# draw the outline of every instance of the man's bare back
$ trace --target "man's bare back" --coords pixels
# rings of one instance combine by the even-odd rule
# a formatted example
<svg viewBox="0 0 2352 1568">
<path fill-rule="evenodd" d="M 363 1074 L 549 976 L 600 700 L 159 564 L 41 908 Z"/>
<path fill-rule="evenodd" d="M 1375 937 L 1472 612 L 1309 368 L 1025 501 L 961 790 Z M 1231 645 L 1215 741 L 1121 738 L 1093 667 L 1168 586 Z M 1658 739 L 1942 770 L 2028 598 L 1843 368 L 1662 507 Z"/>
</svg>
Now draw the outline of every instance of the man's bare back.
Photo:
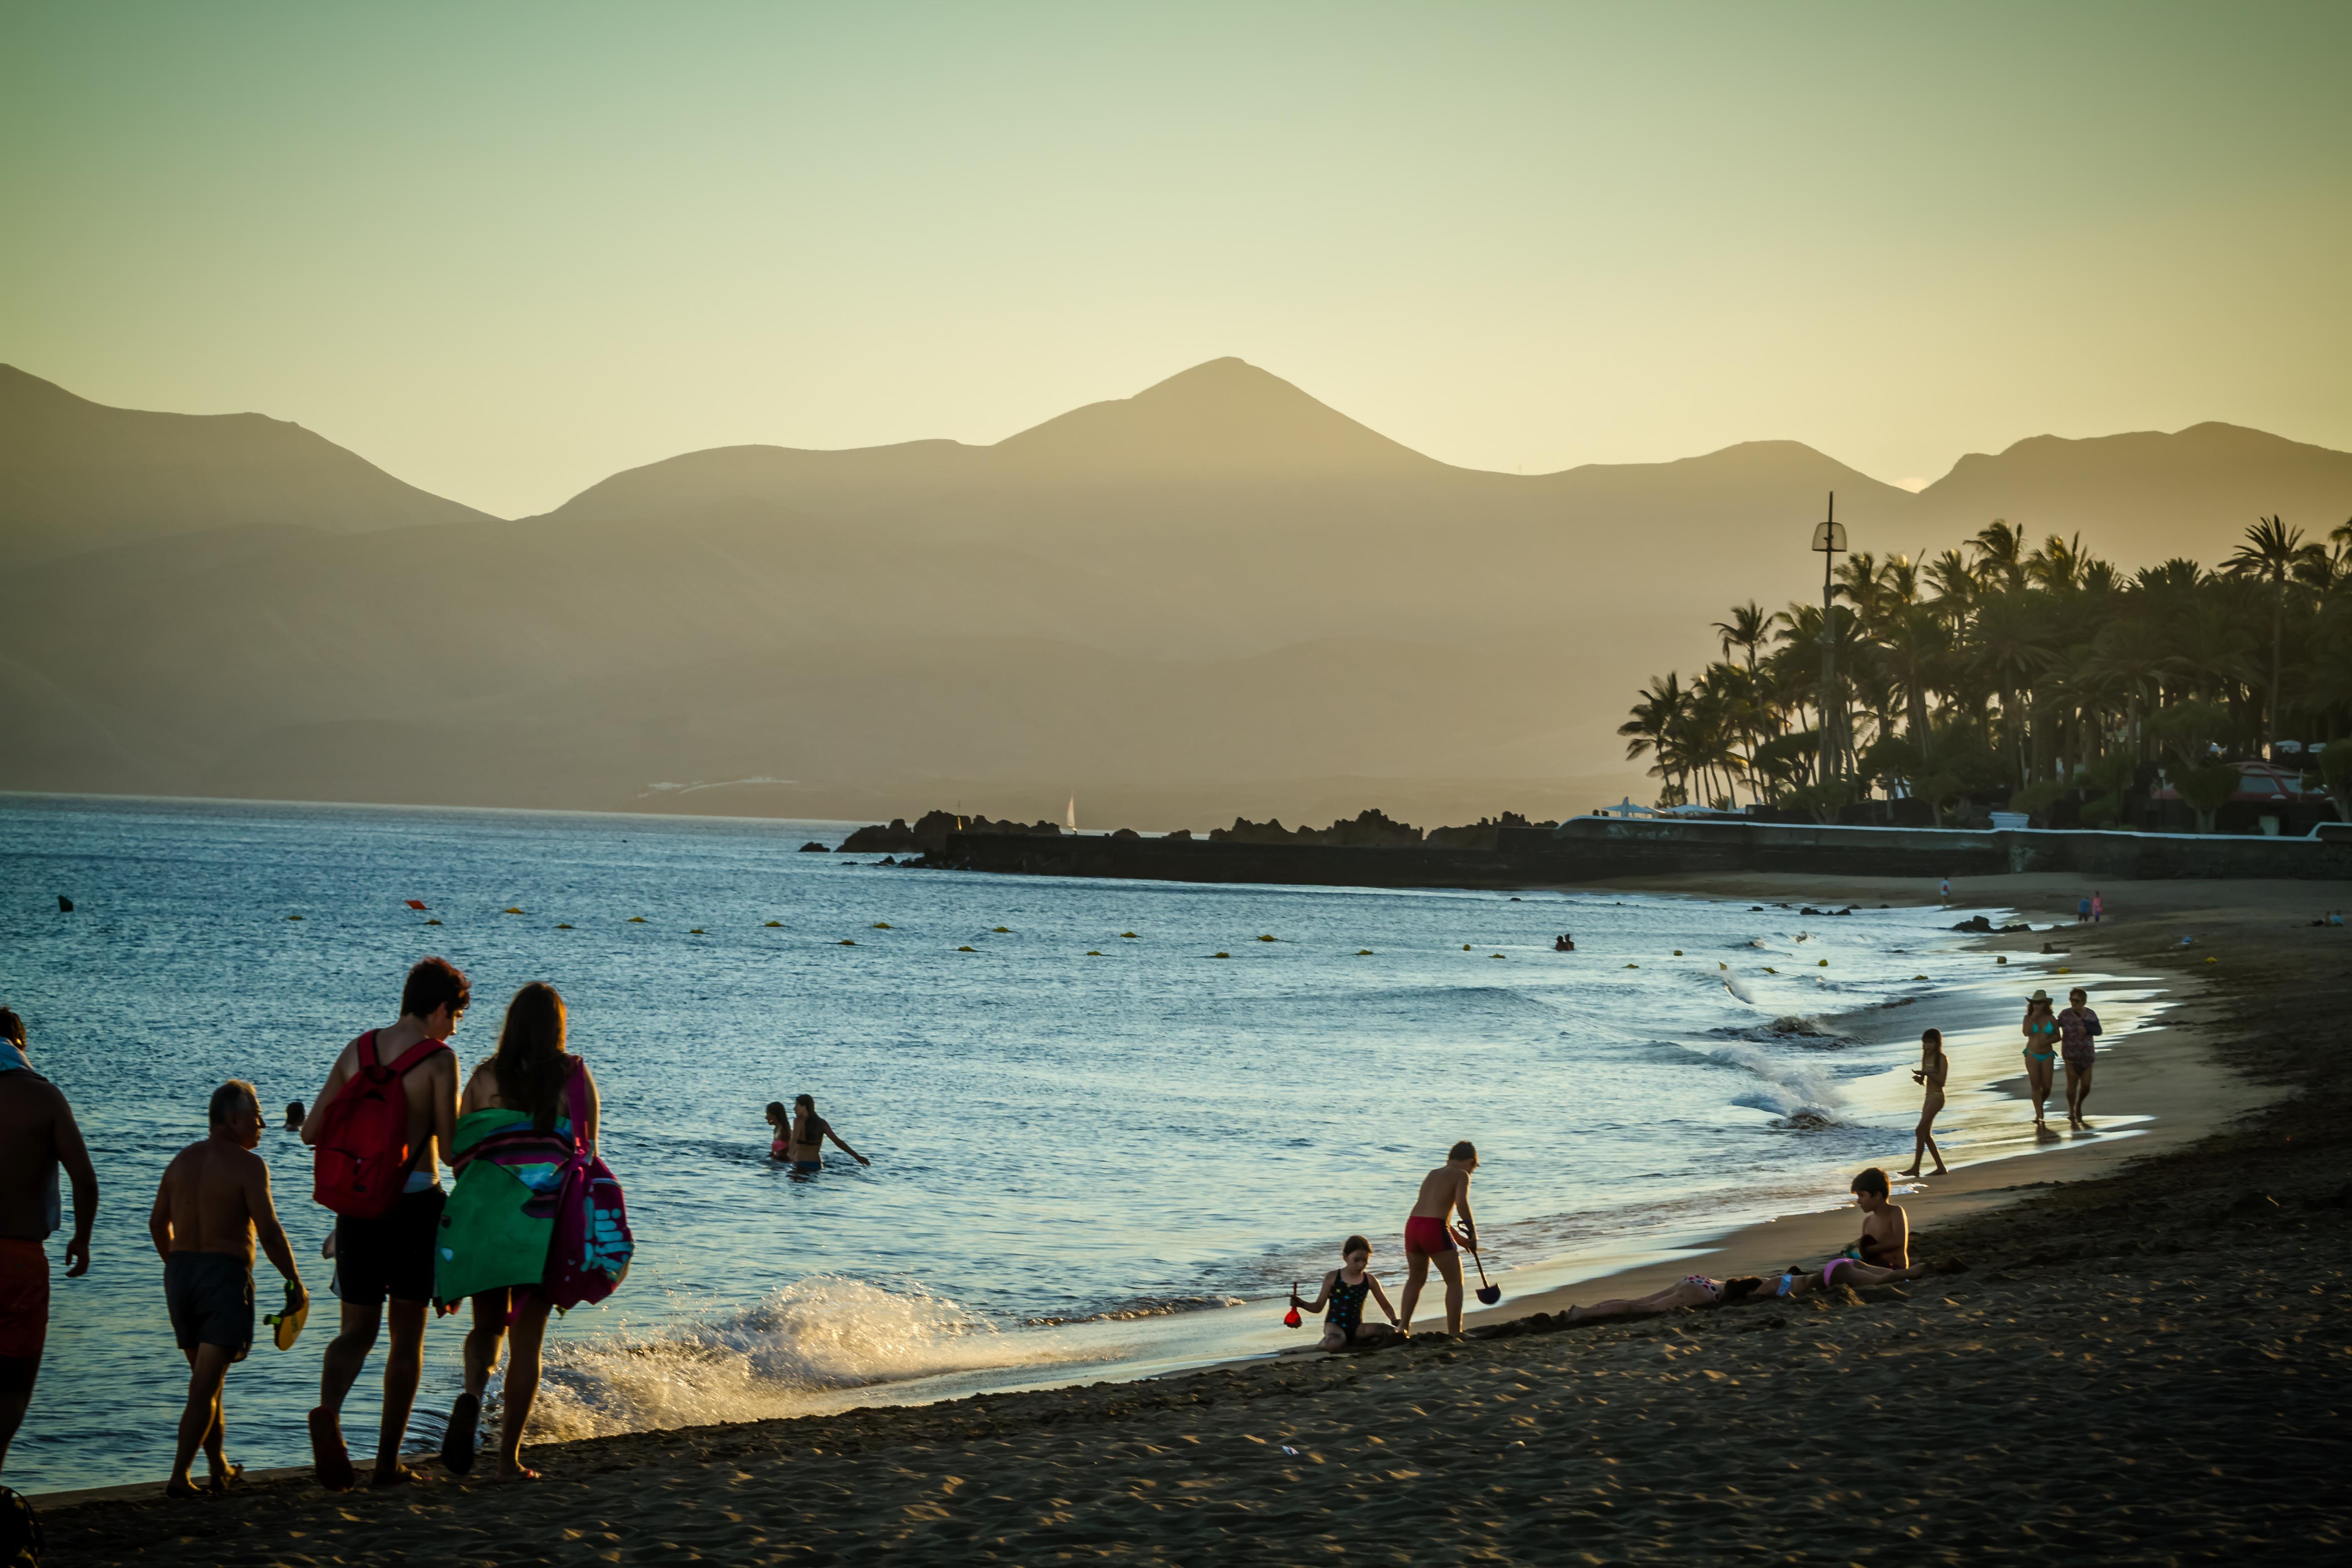
<svg viewBox="0 0 2352 1568">
<path fill-rule="evenodd" d="M 256 1229 L 260 1223 L 276 1224 L 267 1164 L 258 1155 L 221 1138 L 208 1137 L 184 1149 L 167 1167 L 159 1188 L 154 1218 L 169 1230 L 158 1232 L 159 1251 L 211 1253 L 238 1257 L 249 1267 L 254 1259 Z"/>
<path fill-rule="evenodd" d="M 0 1237 L 37 1242 L 49 1235 L 49 1198 L 53 1171 L 61 1164 L 73 1185 L 76 1230 L 68 1256 L 75 1260 L 68 1273 L 78 1276 L 87 1268 L 88 1239 L 98 1188 L 84 1142 L 64 1095 L 51 1082 L 26 1068 L 0 1073 Z"/>
</svg>

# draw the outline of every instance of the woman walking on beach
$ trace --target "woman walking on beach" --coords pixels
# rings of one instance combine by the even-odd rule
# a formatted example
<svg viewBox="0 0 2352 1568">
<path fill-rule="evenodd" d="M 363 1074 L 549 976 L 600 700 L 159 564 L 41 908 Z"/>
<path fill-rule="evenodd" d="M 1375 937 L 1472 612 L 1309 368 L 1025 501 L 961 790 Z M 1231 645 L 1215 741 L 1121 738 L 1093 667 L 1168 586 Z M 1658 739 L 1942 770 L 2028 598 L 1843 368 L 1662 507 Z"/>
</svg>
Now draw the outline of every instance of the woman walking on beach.
<svg viewBox="0 0 2352 1568">
<path fill-rule="evenodd" d="M 1920 1163 L 1923 1152 L 1933 1155 L 1936 1161 L 1934 1174 L 1944 1175 L 1947 1168 L 1931 1133 L 1934 1121 L 1944 1105 L 1946 1082 L 1948 1068 L 1939 1030 L 1929 1027 L 1922 1036 L 1923 1065 L 1912 1072 L 1913 1079 L 1924 1087 L 1923 1104 L 1919 1121 L 1915 1130 L 1915 1152 L 1912 1165 L 1899 1173 L 1908 1176 L 1921 1175 Z"/>
<path fill-rule="evenodd" d="M 844 1142 L 826 1121 L 817 1114 L 813 1097 L 805 1092 L 795 1097 L 795 1110 L 787 1141 L 790 1163 L 796 1173 L 810 1173 L 822 1170 L 823 1143 L 828 1139 L 862 1165 L 871 1165 L 871 1161 Z"/>
<path fill-rule="evenodd" d="M 2061 1028 L 2053 1011 L 2053 1002 L 2046 990 L 2037 989 L 2031 998 L 2021 1027 L 2026 1042 L 2023 1051 L 2029 1090 L 2034 1108 L 2033 1123 L 2037 1128 L 2046 1125 L 2043 1108 L 2053 1086 Z"/>
<path fill-rule="evenodd" d="M 1332 1352 L 1352 1345 L 1368 1348 L 1388 1339 L 1391 1329 L 1362 1321 L 1367 1294 L 1375 1300 L 1393 1327 L 1400 1320 L 1376 1277 L 1369 1272 L 1370 1242 L 1362 1236 L 1349 1236 L 1343 1243 L 1343 1268 L 1327 1272 L 1316 1297 L 1310 1301 L 1302 1300 L 1295 1292 L 1289 1298 L 1291 1307 L 1311 1313 L 1329 1304 L 1318 1349 Z"/>
<path fill-rule="evenodd" d="M 2088 1129 L 2082 1109 L 2090 1090 L 2095 1049 L 2094 1040 L 2104 1031 L 2095 1011 L 2087 1005 L 2087 991 L 2078 987 L 2070 992 L 2070 1005 L 2058 1015 L 2062 1054 L 2065 1069 L 2069 1123 L 2076 1129 Z"/>
<path fill-rule="evenodd" d="M 495 1055 L 476 1068 L 463 1094 L 454 1142 L 457 1179 L 447 1204 L 436 1254 L 436 1300 L 448 1305 L 470 1297 L 475 1323 L 464 1345 L 464 1388 L 450 1414 L 442 1449 L 445 1464 L 460 1475 L 472 1468 L 480 1403 L 503 1341 L 511 1335 L 495 1477 L 501 1481 L 538 1479 L 520 1460 L 520 1448 L 541 1379 L 541 1348 L 551 1300 L 545 1289 L 562 1177 L 579 1148 L 593 1155 L 602 1110 L 592 1073 L 578 1057 L 566 1052 L 566 1006 L 553 986 L 534 982 L 520 990 L 509 1005 Z"/>
</svg>

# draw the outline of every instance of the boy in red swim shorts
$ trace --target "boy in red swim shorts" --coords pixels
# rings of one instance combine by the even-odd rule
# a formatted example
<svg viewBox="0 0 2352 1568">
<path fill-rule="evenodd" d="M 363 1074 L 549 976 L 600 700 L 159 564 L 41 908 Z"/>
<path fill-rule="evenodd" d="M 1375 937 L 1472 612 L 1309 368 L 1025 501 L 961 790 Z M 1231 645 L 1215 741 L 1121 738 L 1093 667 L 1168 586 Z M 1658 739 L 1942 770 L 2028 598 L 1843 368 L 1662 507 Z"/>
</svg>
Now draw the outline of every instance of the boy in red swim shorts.
<svg viewBox="0 0 2352 1568">
<path fill-rule="evenodd" d="M 1469 1202 L 1470 1177 L 1479 1163 L 1475 1146 L 1465 1140 L 1452 1146 L 1445 1164 L 1426 1173 L 1404 1229 L 1404 1245 L 1409 1271 L 1401 1310 L 1402 1331 L 1410 1336 L 1415 1307 L 1433 1260 L 1444 1279 L 1447 1333 L 1458 1336 L 1462 1330 L 1464 1287 L 1456 1245 L 1476 1251 L 1475 1229 Z M 1448 1218 L 1457 1209 L 1463 1224 L 1459 1229 L 1449 1227 Z"/>
</svg>

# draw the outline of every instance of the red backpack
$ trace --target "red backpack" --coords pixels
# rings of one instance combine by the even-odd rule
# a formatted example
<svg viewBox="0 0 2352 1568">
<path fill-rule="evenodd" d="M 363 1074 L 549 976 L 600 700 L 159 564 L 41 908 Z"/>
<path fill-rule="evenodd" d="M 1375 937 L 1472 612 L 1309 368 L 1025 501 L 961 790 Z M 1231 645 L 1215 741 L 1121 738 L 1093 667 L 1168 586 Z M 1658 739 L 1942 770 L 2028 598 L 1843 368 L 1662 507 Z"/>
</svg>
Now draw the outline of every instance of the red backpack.
<svg viewBox="0 0 2352 1568">
<path fill-rule="evenodd" d="M 408 1107 L 400 1083 L 407 1071 L 435 1052 L 449 1048 L 436 1038 L 420 1041 L 386 1068 L 378 1062 L 375 1048 L 378 1031 L 371 1030 L 354 1041 L 360 1068 L 320 1113 L 321 1120 L 315 1145 L 314 1201 L 347 1218 L 374 1218 L 388 1213 L 401 1197 L 415 1153 L 408 1142 Z"/>
</svg>

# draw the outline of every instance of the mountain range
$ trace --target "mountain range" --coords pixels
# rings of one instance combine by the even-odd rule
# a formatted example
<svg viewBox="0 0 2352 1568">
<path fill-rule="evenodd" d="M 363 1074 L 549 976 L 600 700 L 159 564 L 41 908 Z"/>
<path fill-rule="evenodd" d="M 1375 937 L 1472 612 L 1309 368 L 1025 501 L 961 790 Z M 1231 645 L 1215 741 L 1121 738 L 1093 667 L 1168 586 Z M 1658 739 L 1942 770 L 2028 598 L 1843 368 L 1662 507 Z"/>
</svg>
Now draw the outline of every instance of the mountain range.
<svg viewBox="0 0 2352 1568">
<path fill-rule="evenodd" d="M 2034 535 L 2070 533 L 2127 567 L 2182 553 L 2215 562 L 2256 515 L 2280 513 L 2317 533 L 2352 515 L 2352 456 L 2222 424 L 2074 441 L 2044 437 L 1969 458 L 1917 495 L 1876 481 L 1799 442 L 1759 440 L 1673 462 L 1517 476 L 1449 467 L 1390 440 L 1260 369 L 1225 358 L 982 447 L 936 440 L 835 452 L 749 446 L 695 452 L 611 476 L 544 516 L 500 520 L 415 489 L 300 427 L 254 415 L 194 416 L 108 408 L 0 366 L 0 560 L 12 586 L 0 670 L 0 788 L 817 816 L 907 814 L 936 804 L 1034 816 L 1077 792 L 1090 817 L 1199 827 L 1235 814 L 1318 816 L 1377 805 L 1452 818 L 1507 807 L 1551 816 L 1641 787 L 1612 732 L 1636 685 L 1653 671 L 1703 661 L 1726 605 L 1818 596 L 1820 563 L 1805 545 L 1830 490 L 1858 549 L 1941 549 L 2001 515 Z"/>
</svg>

